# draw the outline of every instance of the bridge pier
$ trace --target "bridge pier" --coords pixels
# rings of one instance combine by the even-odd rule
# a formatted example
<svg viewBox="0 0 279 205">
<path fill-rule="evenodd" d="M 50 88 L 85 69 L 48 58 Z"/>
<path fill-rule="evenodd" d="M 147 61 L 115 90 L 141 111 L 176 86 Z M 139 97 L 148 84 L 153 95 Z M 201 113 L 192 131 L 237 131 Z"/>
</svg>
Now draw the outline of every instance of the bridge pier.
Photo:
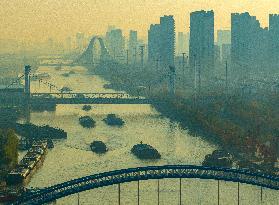
<svg viewBox="0 0 279 205">
<path fill-rule="evenodd" d="M 120 198 L 120 193 L 121 189 L 120 188 L 120 184 L 118 184 L 118 205 L 122 204 L 121 203 Z"/>
<path fill-rule="evenodd" d="M 80 196 L 78 192 L 78 205 L 80 205 Z"/>
<path fill-rule="evenodd" d="M 158 205 L 160 204 L 160 181 L 158 178 L 157 189 L 157 193 L 158 201 Z"/>
<path fill-rule="evenodd" d="M 220 182 L 218 179 L 217 184 L 218 182 L 217 195 L 217 204 L 220 205 Z"/>
<path fill-rule="evenodd" d="M 240 204 L 240 183 L 238 181 L 238 205 Z"/>
<path fill-rule="evenodd" d="M 182 180 L 183 179 L 179 178 L 179 204 L 182 205 Z"/>
<path fill-rule="evenodd" d="M 263 200 L 263 187 L 261 187 L 261 191 L 260 195 L 261 199 L 261 204 Z"/>
<path fill-rule="evenodd" d="M 138 205 L 140 204 L 140 193 L 139 192 L 140 186 L 139 182 L 140 183 L 139 179 L 137 185 L 138 191 L 137 195 L 138 193 L 138 199 L 137 197 L 138 201 Z"/>
</svg>

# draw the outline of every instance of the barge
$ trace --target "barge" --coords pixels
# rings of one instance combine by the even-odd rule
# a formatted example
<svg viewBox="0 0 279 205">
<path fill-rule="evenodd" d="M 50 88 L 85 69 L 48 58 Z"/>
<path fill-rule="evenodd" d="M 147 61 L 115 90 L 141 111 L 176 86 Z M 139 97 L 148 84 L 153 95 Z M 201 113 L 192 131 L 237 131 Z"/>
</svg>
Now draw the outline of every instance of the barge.
<svg viewBox="0 0 279 205">
<path fill-rule="evenodd" d="M 15 169 L 12 170 L 8 175 L 6 181 L 7 185 L 13 186 L 14 185 L 27 185 L 30 180 L 32 176 L 36 171 L 43 163 L 44 160 L 47 153 L 47 143 L 45 142 L 37 142 L 32 145 L 32 146 L 28 151 L 26 155 L 23 158 L 18 164 Z"/>
</svg>

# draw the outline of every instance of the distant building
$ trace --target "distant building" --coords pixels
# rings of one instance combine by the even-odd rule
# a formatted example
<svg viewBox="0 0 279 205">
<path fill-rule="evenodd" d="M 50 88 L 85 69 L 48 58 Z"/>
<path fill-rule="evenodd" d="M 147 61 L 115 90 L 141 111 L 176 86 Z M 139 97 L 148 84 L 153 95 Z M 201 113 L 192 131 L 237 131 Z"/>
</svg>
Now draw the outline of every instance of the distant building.
<svg viewBox="0 0 279 205">
<path fill-rule="evenodd" d="M 148 61 L 151 63 L 156 63 L 154 62 L 161 59 L 160 54 L 160 45 L 161 33 L 160 24 L 151 24 L 149 29 L 148 32 Z"/>
<path fill-rule="evenodd" d="M 109 30 L 106 34 L 106 39 L 107 47 L 108 49 L 110 54 L 116 59 L 122 59 L 124 54 L 125 43 L 125 39 L 122 33 L 122 30 L 120 29 L 111 29 L 113 30 Z"/>
<path fill-rule="evenodd" d="M 263 69 L 261 68 L 269 63 L 269 32 L 267 28 L 262 28 L 259 22 L 255 16 L 251 16 L 248 12 L 244 13 L 233 13 L 231 17 L 231 60 L 236 72 L 241 74 L 246 73 L 252 69 L 255 71 L 257 69 Z"/>
<path fill-rule="evenodd" d="M 255 38 L 252 38 L 258 31 L 260 27 L 259 21 L 257 20 L 255 16 L 251 16 L 247 11 L 246 13 L 238 14 L 240 13 L 235 13 L 231 14 L 231 27 L 232 31 L 231 42 L 231 59 L 235 66 L 238 65 L 244 65 L 249 63 L 254 60 L 255 54 L 254 56 L 255 44 Z"/>
<path fill-rule="evenodd" d="M 54 51 L 55 44 L 53 39 L 51 38 L 48 39 L 46 45 L 47 43 L 47 48 L 50 52 Z"/>
<path fill-rule="evenodd" d="M 188 53 L 189 49 L 188 50 L 189 42 L 189 33 L 186 34 L 182 32 L 178 32 L 176 51 L 176 55 L 181 57 L 182 53 Z"/>
<path fill-rule="evenodd" d="M 214 64 L 217 64 L 221 62 L 221 50 L 219 45 L 214 45 Z"/>
<path fill-rule="evenodd" d="M 279 15 L 277 14 L 270 14 L 269 17 L 269 24 L 270 42 L 270 54 L 271 54 L 269 59 L 273 62 L 272 63 L 278 66 L 279 66 L 279 30 Z"/>
<path fill-rule="evenodd" d="M 193 69 L 195 65 L 200 66 L 201 72 L 205 71 L 207 72 L 212 70 L 214 66 L 214 11 L 201 11 L 195 11 L 190 14 L 190 35 L 189 58 L 189 63 L 191 68 Z"/>
<path fill-rule="evenodd" d="M 230 62 L 231 60 L 231 44 L 222 44 L 221 51 L 221 58 L 222 62 L 227 62 L 225 61 Z"/>
<path fill-rule="evenodd" d="M 229 30 L 218 30 L 217 33 L 217 45 L 221 47 L 224 44 L 231 44 L 231 31 Z"/>
<path fill-rule="evenodd" d="M 175 22 L 173 16 L 169 15 L 171 16 L 164 16 L 160 18 L 160 25 L 161 35 L 160 42 L 161 46 L 160 50 L 161 62 L 163 65 L 164 66 L 174 66 L 175 45 Z"/>
<path fill-rule="evenodd" d="M 227 55 L 231 52 L 227 53 L 229 52 L 225 49 L 229 46 L 230 48 L 231 40 L 231 30 L 218 30 L 217 33 L 217 44 L 220 48 L 220 61 L 221 59 L 224 63 L 227 59 L 228 61 L 228 57 Z M 224 49 L 226 53 L 223 53 L 223 46 L 224 44 Z M 226 60 L 223 60 L 224 59 Z"/>
<path fill-rule="evenodd" d="M 70 52 L 72 49 L 72 41 L 71 37 L 67 37 L 65 43 L 65 48 L 67 52 Z"/>
<path fill-rule="evenodd" d="M 78 51 L 82 51 L 84 47 L 85 36 L 84 33 L 80 33 L 80 32 L 76 34 L 76 47 Z"/>
<path fill-rule="evenodd" d="M 175 23 L 173 17 L 174 16 L 164 16 L 160 18 L 160 24 L 154 24 L 150 25 L 150 28 L 148 32 L 148 59 L 150 63 L 157 64 L 160 60 L 160 65 L 165 67 L 172 66 L 174 65 L 175 45 Z"/>
<path fill-rule="evenodd" d="M 138 47 L 140 51 L 140 47 L 143 46 L 144 46 L 144 50 L 143 48 L 144 54 L 143 52 L 144 56 L 144 61 L 147 61 L 148 57 L 148 46 L 146 41 L 142 39 L 138 39 Z M 140 54 L 140 52 L 137 53 Z"/>
<path fill-rule="evenodd" d="M 131 30 L 129 34 L 129 38 L 128 47 L 130 59 L 133 61 L 136 61 L 136 55 L 138 46 L 138 42 L 137 31 L 135 31 Z"/>
</svg>

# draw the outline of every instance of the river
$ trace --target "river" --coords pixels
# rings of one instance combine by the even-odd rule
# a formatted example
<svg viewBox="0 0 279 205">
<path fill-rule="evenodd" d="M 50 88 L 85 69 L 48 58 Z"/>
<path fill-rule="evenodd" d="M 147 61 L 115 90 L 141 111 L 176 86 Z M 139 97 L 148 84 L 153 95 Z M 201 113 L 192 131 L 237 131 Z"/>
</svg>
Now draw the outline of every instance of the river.
<svg viewBox="0 0 279 205">
<path fill-rule="evenodd" d="M 32 178 L 29 187 L 43 187 L 52 185 L 76 178 L 96 173 L 118 169 L 142 166 L 173 164 L 189 164 L 200 165 L 206 155 L 219 147 L 206 141 L 200 137 L 191 135 L 177 123 L 163 116 L 149 105 L 93 105 L 93 109 L 88 112 L 82 110 L 82 105 L 58 105 L 55 111 L 31 112 L 31 123 L 42 125 L 46 124 L 64 129 L 68 134 L 68 139 L 55 142 L 55 148 L 49 151 L 43 165 Z M 56 70 L 52 67 L 41 67 L 36 72 L 43 73 L 49 73 L 51 77 L 49 81 L 61 88 L 65 86 L 69 87 L 75 92 L 116 92 L 102 87 L 107 82 L 98 76 L 88 74 L 85 67 L 64 67 L 60 70 Z M 217 180 L 182 179 L 182 198 L 183 204 L 217 204 Z M 118 186 L 107 187 L 80 193 L 80 205 L 95 204 L 118 204 Z M 278 192 L 266 189 L 263 192 L 263 203 L 260 202 L 260 188 L 241 184 L 240 189 L 241 204 L 278 204 L 279 199 Z M 160 204 L 179 204 L 179 179 L 165 179 L 160 181 Z M 141 161 L 130 153 L 131 147 L 141 141 L 153 146 L 161 153 L 162 157 L 159 161 Z M 140 181 L 140 205 L 157 204 L 157 180 Z M 220 182 L 220 204 L 237 204 L 237 183 Z M 121 184 L 121 204 L 137 204 L 137 182 Z M 125 120 L 125 124 L 122 128 L 109 127 L 102 120 L 108 113 L 115 113 Z M 92 153 L 88 145 L 94 140 L 102 140 L 107 144 L 109 151 L 103 155 Z M 89 114 L 97 123 L 94 129 L 86 129 L 79 125 L 78 117 Z M 57 200 L 56 204 L 71 205 L 77 204 L 77 194 Z M 49 92 L 49 88 L 32 80 L 31 92 Z M 72 70 L 76 73 L 67 77 L 61 75 Z"/>
</svg>

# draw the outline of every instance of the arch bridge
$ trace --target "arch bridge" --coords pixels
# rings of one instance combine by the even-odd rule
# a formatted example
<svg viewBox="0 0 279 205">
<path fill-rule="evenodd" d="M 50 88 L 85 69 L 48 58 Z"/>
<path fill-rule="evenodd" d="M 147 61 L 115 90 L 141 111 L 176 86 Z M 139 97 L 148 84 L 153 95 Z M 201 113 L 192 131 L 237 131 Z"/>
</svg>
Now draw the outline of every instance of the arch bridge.
<svg viewBox="0 0 279 205">
<path fill-rule="evenodd" d="M 76 179 L 42 189 L 36 192 L 24 195 L 13 204 L 41 204 L 84 191 L 117 184 L 120 186 L 121 183 L 153 179 L 175 178 L 179 178 L 181 184 L 181 178 L 193 178 L 206 179 L 221 180 L 248 184 L 275 190 L 279 190 L 279 177 L 272 176 L 261 173 L 256 173 L 246 170 L 241 169 L 221 168 L 209 167 L 190 165 L 167 165 L 163 166 L 153 166 L 133 168 L 118 170 L 96 174 Z"/>
<path fill-rule="evenodd" d="M 98 41 L 100 45 L 101 50 L 100 61 L 104 61 L 109 59 L 109 53 L 102 38 L 97 36 L 94 36 L 90 41 L 90 42 L 87 48 L 82 54 L 79 58 L 74 61 L 73 64 L 79 64 L 83 65 L 94 64 L 97 62 L 94 62 L 94 55 L 96 55 L 96 53 L 94 53 L 94 45 L 96 41 Z"/>
</svg>

